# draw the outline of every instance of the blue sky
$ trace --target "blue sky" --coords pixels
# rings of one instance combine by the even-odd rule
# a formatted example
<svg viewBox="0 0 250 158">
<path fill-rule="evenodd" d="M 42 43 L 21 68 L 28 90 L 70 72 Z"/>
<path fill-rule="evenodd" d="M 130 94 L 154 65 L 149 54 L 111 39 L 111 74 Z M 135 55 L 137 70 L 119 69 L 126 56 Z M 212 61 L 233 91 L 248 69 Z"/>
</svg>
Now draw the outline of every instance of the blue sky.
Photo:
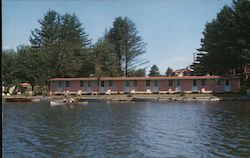
<svg viewBox="0 0 250 158">
<path fill-rule="evenodd" d="M 105 28 L 109 29 L 117 16 L 128 17 L 135 23 L 140 35 L 147 44 L 146 49 L 146 53 L 141 57 L 149 60 L 147 71 L 155 63 L 159 68 L 161 73 L 164 73 L 168 66 L 174 69 L 183 68 L 191 64 L 193 60 L 193 53 L 197 52 L 196 49 L 200 47 L 200 39 L 203 37 L 202 32 L 206 23 L 212 20 L 224 5 L 231 5 L 232 1 L 230 0 L 91 0 L 93 1 L 82 0 L 2 0 L 3 10 L 3 26 L 2 30 L 3 34 L 3 39 L 2 44 L 4 49 L 9 48 L 15 49 L 17 45 L 25 44 L 29 44 L 29 38 L 32 29 L 41 28 L 37 20 L 43 18 L 43 16 L 49 9 L 54 10 L 62 14 L 68 13 L 72 14 L 75 13 L 85 29 L 93 43 L 97 41 L 97 39 L 103 36 Z"/>
</svg>

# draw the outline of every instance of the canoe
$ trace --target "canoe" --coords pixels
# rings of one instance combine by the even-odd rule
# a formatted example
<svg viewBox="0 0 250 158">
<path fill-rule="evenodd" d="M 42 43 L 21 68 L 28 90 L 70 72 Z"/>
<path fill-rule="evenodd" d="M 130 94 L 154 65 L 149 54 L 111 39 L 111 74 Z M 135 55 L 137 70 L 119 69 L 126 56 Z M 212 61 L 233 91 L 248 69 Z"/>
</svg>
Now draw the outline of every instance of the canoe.
<svg viewBox="0 0 250 158">
<path fill-rule="evenodd" d="M 50 105 L 53 106 L 68 105 L 85 105 L 89 103 L 87 101 L 81 102 L 76 102 L 78 101 L 72 102 L 67 102 L 63 100 L 52 100 L 54 101 L 50 101 Z"/>
<path fill-rule="evenodd" d="M 32 98 L 5 98 L 5 101 L 8 102 L 31 102 L 32 100 Z"/>
</svg>

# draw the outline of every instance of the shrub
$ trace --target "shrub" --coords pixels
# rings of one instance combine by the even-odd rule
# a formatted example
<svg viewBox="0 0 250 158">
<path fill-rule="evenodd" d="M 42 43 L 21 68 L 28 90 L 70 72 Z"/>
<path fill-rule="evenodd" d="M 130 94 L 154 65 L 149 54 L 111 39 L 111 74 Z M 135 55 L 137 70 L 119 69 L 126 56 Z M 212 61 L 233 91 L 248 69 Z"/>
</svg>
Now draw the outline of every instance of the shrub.
<svg viewBox="0 0 250 158">
<path fill-rule="evenodd" d="M 128 94 L 127 97 L 132 97 L 133 95 L 132 94 Z"/>
<path fill-rule="evenodd" d="M 184 97 L 185 95 L 185 93 L 184 92 L 180 92 L 180 96 Z"/>
</svg>

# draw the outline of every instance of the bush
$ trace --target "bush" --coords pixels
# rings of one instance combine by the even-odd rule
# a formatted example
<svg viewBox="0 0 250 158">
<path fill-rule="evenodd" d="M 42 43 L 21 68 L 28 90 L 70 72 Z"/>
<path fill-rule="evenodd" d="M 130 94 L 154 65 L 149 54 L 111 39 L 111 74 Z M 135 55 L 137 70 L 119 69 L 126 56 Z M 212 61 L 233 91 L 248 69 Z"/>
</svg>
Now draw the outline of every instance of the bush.
<svg viewBox="0 0 250 158">
<path fill-rule="evenodd" d="M 182 91 L 180 94 L 181 97 L 184 97 L 185 95 L 184 91 L 183 93 Z"/>
<path fill-rule="evenodd" d="M 247 86 L 243 85 L 244 86 L 241 86 L 239 93 L 242 95 L 246 95 L 247 93 L 247 88 L 248 90 Z"/>
<path fill-rule="evenodd" d="M 133 95 L 132 94 L 128 94 L 127 97 L 132 97 Z"/>
</svg>

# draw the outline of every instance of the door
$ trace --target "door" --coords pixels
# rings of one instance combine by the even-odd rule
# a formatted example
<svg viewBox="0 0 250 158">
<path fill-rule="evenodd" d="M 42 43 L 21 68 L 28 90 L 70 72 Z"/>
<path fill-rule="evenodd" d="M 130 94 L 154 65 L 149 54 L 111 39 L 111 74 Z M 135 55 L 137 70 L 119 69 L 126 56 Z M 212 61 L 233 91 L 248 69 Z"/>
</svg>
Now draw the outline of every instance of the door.
<svg viewBox="0 0 250 158">
<path fill-rule="evenodd" d="M 225 80 L 224 91 L 226 92 L 230 92 L 231 90 L 230 84 L 229 80 Z"/>
<path fill-rule="evenodd" d="M 92 85 L 91 81 L 88 81 L 87 93 L 92 93 Z"/>
<path fill-rule="evenodd" d="M 180 80 L 176 80 L 176 92 L 181 92 L 181 87 Z"/>
<path fill-rule="evenodd" d="M 192 83 L 193 81 L 192 86 L 192 92 L 198 92 L 197 84 L 197 80 L 193 80 Z"/>
<path fill-rule="evenodd" d="M 126 93 L 130 92 L 130 81 L 126 80 L 125 85 L 125 91 Z"/>
<path fill-rule="evenodd" d="M 58 81 L 57 92 L 63 92 L 63 82 L 62 81 Z"/>
<path fill-rule="evenodd" d="M 100 81 L 100 93 L 103 94 L 105 93 L 105 85 L 104 81 Z"/>
<path fill-rule="evenodd" d="M 153 91 L 154 92 L 158 92 L 159 91 L 158 82 L 157 80 L 154 80 Z"/>
</svg>

